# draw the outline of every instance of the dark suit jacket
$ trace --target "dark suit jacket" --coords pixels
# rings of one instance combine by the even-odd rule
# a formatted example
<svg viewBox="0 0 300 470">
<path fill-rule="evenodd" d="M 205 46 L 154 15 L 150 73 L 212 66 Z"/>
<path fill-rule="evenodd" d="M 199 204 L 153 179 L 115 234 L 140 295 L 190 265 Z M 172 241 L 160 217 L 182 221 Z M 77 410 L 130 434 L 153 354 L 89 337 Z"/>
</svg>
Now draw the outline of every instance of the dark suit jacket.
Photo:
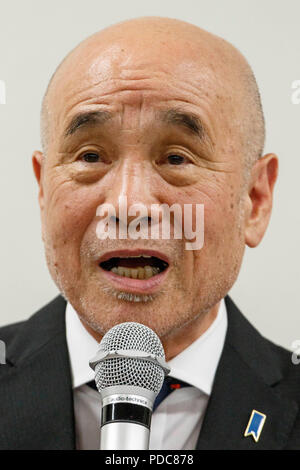
<svg viewBox="0 0 300 470">
<path fill-rule="evenodd" d="M 242 315 L 230 298 L 225 298 L 228 315 L 228 329 L 223 352 L 217 371 L 212 392 L 197 445 L 197 449 L 300 449 L 300 416 L 299 412 L 300 392 L 300 366 L 293 365 L 291 361 L 291 353 L 263 338 Z M 0 328 L 0 339 L 6 341 L 7 351 L 7 365 L 0 365 L 0 449 L 75 449 L 75 439 L 73 401 L 69 361 L 65 332 L 65 300 L 58 296 L 26 321 Z M 255 442 L 252 436 L 244 437 L 244 432 L 253 408 L 267 416 L 259 441 Z"/>
</svg>

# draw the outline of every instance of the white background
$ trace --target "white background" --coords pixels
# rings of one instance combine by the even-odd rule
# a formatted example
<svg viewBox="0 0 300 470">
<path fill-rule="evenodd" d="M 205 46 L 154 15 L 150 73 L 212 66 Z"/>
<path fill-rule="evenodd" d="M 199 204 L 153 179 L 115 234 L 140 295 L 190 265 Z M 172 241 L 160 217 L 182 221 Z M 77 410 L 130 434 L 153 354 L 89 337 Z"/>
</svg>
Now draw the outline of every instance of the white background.
<svg viewBox="0 0 300 470">
<path fill-rule="evenodd" d="M 41 99 L 51 75 L 62 58 L 80 41 L 101 28 L 125 19 L 141 16 L 167 16 L 191 22 L 229 40 L 246 56 L 255 72 L 261 92 L 267 126 L 266 152 L 276 152 L 280 159 L 280 174 L 276 187 L 273 213 L 268 230 L 260 246 L 255 249 L 247 249 L 239 278 L 231 292 L 232 297 L 251 322 L 265 335 L 277 343 L 289 348 L 293 340 L 300 338 L 299 262 L 300 216 L 299 206 L 300 148 L 300 105 L 291 104 L 292 82 L 300 79 L 300 2 L 296 0 L 279 1 L 275 0 L 154 0 L 148 1 L 138 0 L 50 0 L 0 0 L 0 79 L 6 83 L 6 105 L 0 105 L 1 245 L 1 302 L 0 325 L 25 319 L 57 294 L 57 289 L 48 273 L 41 240 L 37 188 L 31 165 L 32 149 L 40 148 L 39 127 L 39 115 Z"/>
</svg>

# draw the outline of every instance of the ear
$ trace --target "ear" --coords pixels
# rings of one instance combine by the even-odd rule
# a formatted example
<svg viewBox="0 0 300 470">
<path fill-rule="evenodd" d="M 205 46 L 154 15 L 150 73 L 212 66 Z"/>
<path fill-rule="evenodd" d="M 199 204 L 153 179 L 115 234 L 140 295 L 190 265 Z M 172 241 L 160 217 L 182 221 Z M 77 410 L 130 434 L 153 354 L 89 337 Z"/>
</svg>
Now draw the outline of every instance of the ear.
<svg viewBox="0 0 300 470">
<path fill-rule="evenodd" d="M 44 159 L 44 154 L 39 151 L 34 151 L 32 157 L 32 163 L 35 176 L 38 183 L 39 187 L 38 199 L 41 211 L 43 210 L 44 204 L 44 198 L 43 181 Z"/>
<path fill-rule="evenodd" d="M 245 243 L 250 247 L 256 247 L 260 242 L 263 237 L 268 225 L 272 209 L 273 195 L 273 191 L 278 173 L 278 157 L 274 154 L 268 154 L 256 161 L 252 169 L 248 190 L 248 208 L 246 212 L 245 229 Z"/>
</svg>

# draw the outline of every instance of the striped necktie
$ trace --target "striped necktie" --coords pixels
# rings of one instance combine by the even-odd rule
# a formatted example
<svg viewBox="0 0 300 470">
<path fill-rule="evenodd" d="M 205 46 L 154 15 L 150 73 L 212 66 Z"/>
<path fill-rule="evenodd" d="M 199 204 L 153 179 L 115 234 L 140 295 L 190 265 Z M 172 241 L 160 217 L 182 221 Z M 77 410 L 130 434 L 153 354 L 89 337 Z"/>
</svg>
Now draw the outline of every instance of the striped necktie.
<svg viewBox="0 0 300 470">
<path fill-rule="evenodd" d="M 165 378 L 161 389 L 155 400 L 153 408 L 153 412 L 154 412 L 161 402 L 174 390 L 190 386 L 188 383 L 181 381 L 178 379 L 169 376 L 165 377 Z"/>
</svg>

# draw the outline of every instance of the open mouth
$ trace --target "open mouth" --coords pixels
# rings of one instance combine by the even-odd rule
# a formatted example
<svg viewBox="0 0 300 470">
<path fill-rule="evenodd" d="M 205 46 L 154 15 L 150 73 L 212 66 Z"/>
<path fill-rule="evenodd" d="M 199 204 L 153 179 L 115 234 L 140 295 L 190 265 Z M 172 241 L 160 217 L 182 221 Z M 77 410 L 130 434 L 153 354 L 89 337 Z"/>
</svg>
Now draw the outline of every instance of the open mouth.
<svg viewBox="0 0 300 470">
<path fill-rule="evenodd" d="M 157 275 L 161 273 L 166 270 L 169 266 L 167 262 L 163 260 L 158 257 L 144 254 L 139 255 L 135 255 L 120 257 L 112 257 L 102 262 L 100 262 L 99 266 L 106 271 L 110 271 L 115 274 L 124 277 L 141 280 L 148 279 Z"/>
</svg>

